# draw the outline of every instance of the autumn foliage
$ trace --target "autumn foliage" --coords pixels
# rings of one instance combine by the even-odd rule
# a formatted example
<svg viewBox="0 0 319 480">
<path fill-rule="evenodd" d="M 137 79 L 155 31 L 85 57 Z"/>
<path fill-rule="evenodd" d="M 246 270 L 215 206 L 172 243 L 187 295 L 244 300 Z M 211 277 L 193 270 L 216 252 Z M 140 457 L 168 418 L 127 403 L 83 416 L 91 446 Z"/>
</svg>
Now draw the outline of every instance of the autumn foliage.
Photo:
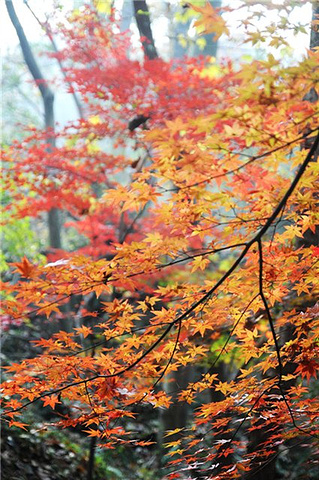
<svg viewBox="0 0 319 480">
<path fill-rule="evenodd" d="M 104 20 L 92 6 L 72 13 L 58 31 L 67 47 L 58 54 L 65 67 L 70 84 L 81 96 L 87 116 L 53 132 L 30 129 L 26 138 L 7 147 L 3 153 L 5 190 L 10 192 L 10 202 L 5 208 L 16 217 L 39 217 L 54 207 L 63 211 L 64 231 L 76 232 L 81 241 L 70 251 L 48 251 L 45 262 L 35 264 L 25 257 L 11 266 L 17 281 L 5 283 L 4 318 L 33 321 L 37 317 L 70 326 L 36 341 L 38 355 L 4 367 L 6 380 L 2 385 L 5 418 L 10 424 L 27 428 L 19 417 L 33 402 L 56 409 L 62 405 L 69 407 L 55 422 L 62 427 L 79 425 L 108 449 L 120 444 L 149 445 L 128 428 L 127 419 L 137 419 L 143 405 L 163 411 L 173 403 L 190 406 L 192 417 L 187 425 L 165 433 L 164 442 L 171 472 L 166 478 L 188 478 L 194 471 L 206 478 L 238 478 L 263 466 L 294 439 L 312 447 L 308 462 L 315 461 L 319 406 L 314 386 L 318 364 L 319 307 L 317 303 L 319 246 L 305 241 L 307 231 L 315 234 L 318 221 L 318 102 L 309 101 L 305 95 L 318 83 L 318 50 L 308 51 L 304 58 L 287 66 L 273 55 L 236 66 L 225 60 L 218 67 L 210 59 L 198 57 L 174 61 L 135 59 L 128 33 L 121 33 L 112 14 Z M 212 35 L 230 34 L 226 22 L 208 5 L 194 8 L 197 27 Z M 245 20 L 247 42 L 274 41 L 273 31 L 254 30 L 255 10 Z M 186 366 L 193 366 L 195 373 L 186 388 L 167 389 L 174 373 Z M 228 367 L 228 378 L 222 378 L 217 367 L 222 360 Z M 280 22 L 276 31 L 277 43 L 284 44 L 281 33 L 287 26 Z M 55 135 L 57 147 L 48 149 L 48 137 Z M 287 16 L 291 2 L 283 2 L 282 10 Z M 259 436 L 258 444 L 251 441 L 252 434 Z"/>
</svg>

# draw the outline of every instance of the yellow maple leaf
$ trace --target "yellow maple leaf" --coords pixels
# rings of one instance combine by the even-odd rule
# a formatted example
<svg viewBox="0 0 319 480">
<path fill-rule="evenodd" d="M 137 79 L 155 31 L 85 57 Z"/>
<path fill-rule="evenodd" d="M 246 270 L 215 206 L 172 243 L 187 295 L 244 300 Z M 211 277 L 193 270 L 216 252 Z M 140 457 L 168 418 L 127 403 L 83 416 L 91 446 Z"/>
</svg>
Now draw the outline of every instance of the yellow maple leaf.
<svg viewBox="0 0 319 480">
<path fill-rule="evenodd" d="M 201 7 L 190 4 L 190 7 L 195 11 L 202 15 L 195 21 L 194 26 L 199 30 L 201 34 L 206 34 L 213 33 L 216 41 L 222 34 L 229 34 L 229 30 L 224 19 L 220 16 L 216 10 L 211 4 L 210 2 L 207 2 L 204 7 Z"/>
<path fill-rule="evenodd" d="M 39 305 L 39 310 L 41 310 L 41 313 L 45 314 L 48 319 L 50 315 L 53 312 L 60 313 L 57 303 L 53 302 L 52 303 L 48 303 Z"/>
<path fill-rule="evenodd" d="M 184 453 L 184 450 L 180 449 L 178 449 L 171 452 L 168 452 L 167 454 L 168 456 L 181 455 Z"/>
<path fill-rule="evenodd" d="M 192 273 L 199 269 L 203 271 L 210 262 L 211 261 L 207 258 L 202 258 L 204 257 L 200 255 L 193 260 L 192 264 L 192 268 L 191 273 Z"/>
<path fill-rule="evenodd" d="M 183 428 L 176 428 L 173 430 L 168 430 L 164 436 L 166 437 L 176 434 L 174 433 L 178 433 L 183 430 L 184 430 L 184 426 Z"/>
<path fill-rule="evenodd" d="M 210 327 L 207 324 L 207 323 L 200 321 L 201 322 L 197 322 L 194 328 L 193 334 L 194 334 L 198 331 L 203 338 L 205 331 Z"/>
<path fill-rule="evenodd" d="M 95 116 L 90 116 L 89 119 L 89 123 L 91 123 L 93 125 L 97 125 L 101 123 L 101 120 L 99 115 L 93 115 Z"/>
<path fill-rule="evenodd" d="M 101 284 L 96 284 L 92 289 L 95 293 L 97 297 L 98 299 L 102 293 L 108 293 L 110 291 L 110 287 L 109 285 Z"/>
<path fill-rule="evenodd" d="M 164 447 L 167 448 L 173 448 L 180 445 L 181 441 L 181 439 L 167 443 L 164 444 Z"/>
</svg>

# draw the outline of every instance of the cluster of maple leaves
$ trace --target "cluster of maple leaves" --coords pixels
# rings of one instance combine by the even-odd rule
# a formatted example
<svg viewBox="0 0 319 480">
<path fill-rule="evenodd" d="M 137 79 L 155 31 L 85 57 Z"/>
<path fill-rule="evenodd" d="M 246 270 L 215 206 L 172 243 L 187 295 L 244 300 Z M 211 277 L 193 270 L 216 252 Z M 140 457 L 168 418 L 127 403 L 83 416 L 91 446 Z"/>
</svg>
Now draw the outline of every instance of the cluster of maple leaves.
<svg viewBox="0 0 319 480">
<path fill-rule="evenodd" d="M 306 100 L 304 95 L 318 83 L 318 52 L 312 50 L 298 63 L 288 67 L 272 56 L 236 68 L 227 60 L 212 76 L 207 58 L 165 62 L 161 59 L 138 61 L 129 55 L 130 36 L 119 32 L 112 17 L 103 20 L 92 7 L 83 7 L 79 13 L 71 13 L 65 26 L 58 27 L 67 47 L 58 54 L 67 72 L 67 79 L 84 101 L 86 116 L 54 132 L 32 130 L 22 143 L 15 142 L 4 151 L 5 187 L 12 199 L 7 207 L 16 217 L 37 216 L 55 207 L 67 212 L 65 228 L 74 228 L 86 241 L 76 251 L 50 252 L 47 264 L 32 264 L 26 257 L 12 267 L 21 280 L 3 285 L 8 299 L 3 306 L 5 318 L 24 319 L 45 316 L 53 322 L 64 316 L 71 328 L 35 342 L 43 353 L 4 368 L 9 379 L 2 384 L 5 416 L 12 425 L 25 427 L 18 417 L 28 405 L 37 402 L 55 409 L 59 404 L 70 405 L 69 413 L 61 416 L 57 423 L 64 427 L 81 424 L 90 436 L 97 436 L 103 446 L 110 448 L 120 444 L 148 445 L 125 428 L 127 418 L 135 418 L 137 404 L 169 409 L 173 400 L 162 381 L 185 365 L 199 366 L 192 382 L 173 397 L 181 404 L 196 405 L 191 424 L 166 433 L 179 436 L 165 446 L 170 449 L 172 473 L 166 478 L 181 478 L 193 468 L 210 478 L 236 478 L 255 466 L 256 459 L 264 465 L 286 441 L 300 437 L 311 445 L 317 433 L 318 401 L 310 389 L 318 367 L 319 308 L 314 299 L 318 290 L 318 246 L 297 244 L 309 229 L 315 234 L 318 221 L 318 104 Z M 209 5 L 193 9 L 201 14 L 196 24 L 206 33 L 228 33 L 226 23 Z M 213 368 L 232 352 L 236 356 L 235 374 L 223 381 Z M 250 432 L 264 430 L 260 445 L 248 449 Z M 138 128 L 129 129 L 129 122 L 141 114 L 146 119 Z M 222 400 L 206 401 L 209 391 L 220 392 Z M 87 304 L 94 294 L 100 306 L 92 311 Z M 48 137 L 55 135 L 58 147 L 47 149 Z M 305 137 L 312 139 L 309 148 L 304 148 Z M 71 298 L 79 299 L 73 308 Z"/>
</svg>

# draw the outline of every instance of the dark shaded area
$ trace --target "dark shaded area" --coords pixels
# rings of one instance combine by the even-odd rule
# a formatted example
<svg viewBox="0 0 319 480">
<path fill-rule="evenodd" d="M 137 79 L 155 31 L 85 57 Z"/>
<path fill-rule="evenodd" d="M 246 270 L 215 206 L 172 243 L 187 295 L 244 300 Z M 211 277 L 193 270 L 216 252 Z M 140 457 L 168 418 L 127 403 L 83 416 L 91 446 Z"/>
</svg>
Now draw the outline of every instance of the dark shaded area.
<svg viewBox="0 0 319 480">
<path fill-rule="evenodd" d="M 9 428 L 7 424 L 3 425 L 1 435 L 1 479 L 6 480 L 64 480 L 68 479 L 87 480 L 89 472 L 89 441 L 86 436 L 70 429 L 64 430 L 56 430 L 50 426 L 46 428 L 41 421 L 27 431 L 15 427 Z M 97 447 L 95 451 L 94 472 L 91 471 L 91 479 L 96 480 L 121 480 L 125 479 L 138 480 L 159 480 L 159 475 L 154 448 L 127 448 L 123 446 L 119 446 L 114 450 L 101 449 Z"/>
<path fill-rule="evenodd" d="M 80 446 L 73 435 L 68 432 L 68 441 L 65 436 L 59 432 L 53 432 L 49 435 L 45 435 L 38 432 L 34 429 L 31 433 L 14 428 L 9 429 L 6 425 L 3 425 L 1 434 L 2 438 L 1 447 L 1 475 L 3 479 L 18 480 L 62 480 L 68 478 L 73 475 L 79 480 L 85 479 L 87 459 Z"/>
<path fill-rule="evenodd" d="M 134 8 L 134 13 L 138 29 L 140 34 L 141 42 L 143 46 L 144 53 L 147 58 L 151 60 L 159 57 L 155 45 L 152 32 L 151 25 L 149 9 L 145 0 L 136 0 L 133 2 Z"/>
<path fill-rule="evenodd" d="M 128 129 L 131 131 L 133 131 L 140 126 L 145 124 L 148 119 L 150 118 L 149 116 L 139 115 L 135 117 L 128 123 Z"/>
</svg>

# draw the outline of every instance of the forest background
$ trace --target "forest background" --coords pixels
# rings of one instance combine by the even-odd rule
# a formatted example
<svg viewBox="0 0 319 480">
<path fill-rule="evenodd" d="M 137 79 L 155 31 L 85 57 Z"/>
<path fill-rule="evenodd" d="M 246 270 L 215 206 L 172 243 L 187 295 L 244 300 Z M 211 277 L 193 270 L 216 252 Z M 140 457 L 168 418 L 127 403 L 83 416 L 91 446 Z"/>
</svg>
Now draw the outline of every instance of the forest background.
<svg viewBox="0 0 319 480">
<path fill-rule="evenodd" d="M 64 479 L 75 473 L 81 478 L 202 479 L 241 478 L 247 479 L 315 478 L 318 467 L 318 386 L 315 379 L 318 365 L 318 111 L 318 2 L 172 2 L 110 2 L 106 1 L 58 3 L 48 10 L 36 2 L 5 1 L 8 18 L 18 35 L 21 48 L 4 60 L 2 239 L 3 301 L 2 328 L 3 398 L 2 461 L 4 474 L 11 478 Z M 30 42 L 23 30 L 23 11 L 29 13 L 44 37 L 39 44 Z"/>
</svg>

